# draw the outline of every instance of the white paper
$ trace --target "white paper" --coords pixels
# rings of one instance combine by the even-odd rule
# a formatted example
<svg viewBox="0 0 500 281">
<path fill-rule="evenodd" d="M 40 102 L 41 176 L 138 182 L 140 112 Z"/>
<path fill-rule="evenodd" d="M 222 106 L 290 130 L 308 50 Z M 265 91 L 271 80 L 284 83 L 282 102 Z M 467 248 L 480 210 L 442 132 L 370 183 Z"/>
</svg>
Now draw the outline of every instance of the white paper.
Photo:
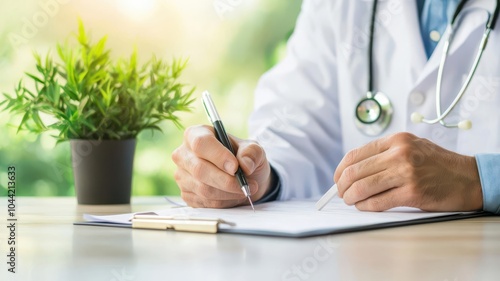
<svg viewBox="0 0 500 281">
<path fill-rule="evenodd" d="M 207 209 L 186 207 L 182 208 L 172 208 L 150 212 L 163 216 L 202 217 L 217 218 L 232 222 L 235 226 L 220 224 L 218 229 L 222 232 L 229 232 L 272 235 L 297 236 L 303 236 L 330 233 L 355 229 L 383 224 L 455 215 L 464 213 L 458 212 L 426 212 L 413 208 L 396 208 L 383 212 L 361 212 L 352 206 L 348 206 L 339 198 L 335 198 L 321 211 L 316 211 L 315 206 L 315 201 L 279 201 L 256 205 L 254 213 L 249 206 L 227 209 Z M 135 213 L 129 214 L 106 216 L 100 216 L 84 215 L 85 220 L 92 222 L 102 222 L 122 224 L 131 224 L 130 220 Z"/>
</svg>

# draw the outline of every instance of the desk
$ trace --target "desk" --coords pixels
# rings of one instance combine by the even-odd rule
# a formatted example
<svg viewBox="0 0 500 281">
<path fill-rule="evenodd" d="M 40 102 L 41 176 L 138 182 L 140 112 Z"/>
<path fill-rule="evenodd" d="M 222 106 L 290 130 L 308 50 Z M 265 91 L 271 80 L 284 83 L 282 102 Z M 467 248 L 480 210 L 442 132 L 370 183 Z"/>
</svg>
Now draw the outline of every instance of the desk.
<svg viewBox="0 0 500 281">
<path fill-rule="evenodd" d="M 186 280 L 382 280 L 427 280 L 446 281 L 481 280 L 500 280 L 500 217 L 488 217 L 336 235 L 299 239 L 223 234 L 205 234 L 84 226 L 73 226 L 72 222 L 82 220 L 82 213 L 108 214 L 162 209 L 167 206 L 162 197 L 145 197 L 133 198 L 131 206 L 77 206 L 75 198 L 17 198 L 18 226 L 17 232 L 18 252 L 18 271 L 15 275 L 7 272 L 6 259 L 7 244 L 6 217 L 6 197 L 0 197 L 1 215 L 0 247 L 1 253 L 0 280 L 86 280 L 99 281 Z"/>
</svg>

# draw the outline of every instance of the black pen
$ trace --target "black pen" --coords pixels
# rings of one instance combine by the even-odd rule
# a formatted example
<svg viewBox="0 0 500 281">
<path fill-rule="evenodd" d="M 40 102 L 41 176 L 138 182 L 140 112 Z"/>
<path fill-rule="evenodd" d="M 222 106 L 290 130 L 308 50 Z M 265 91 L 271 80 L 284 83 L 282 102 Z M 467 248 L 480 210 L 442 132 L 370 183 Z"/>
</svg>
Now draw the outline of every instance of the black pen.
<svg viewBox="0 0 500 281">
<path fill-rule="evenodd" d="M 213 125 L 215 132 L 216 138 L 228 149 L 235 155 L 235 152 L 232 146 L 227 134 L 225 130 L 221 119 L 208 91 L 204 91 L 202 95 L 202 99 L 205 110 L 210 121 Z M 253 210 L 255 211 L 252 201 L 250 197 L 250 193 L 249 186 L 247 182 L 244 174 L 239 165 L 235 175 L 244 194 L 248 199 L 250 203 Z"/>
</svg>

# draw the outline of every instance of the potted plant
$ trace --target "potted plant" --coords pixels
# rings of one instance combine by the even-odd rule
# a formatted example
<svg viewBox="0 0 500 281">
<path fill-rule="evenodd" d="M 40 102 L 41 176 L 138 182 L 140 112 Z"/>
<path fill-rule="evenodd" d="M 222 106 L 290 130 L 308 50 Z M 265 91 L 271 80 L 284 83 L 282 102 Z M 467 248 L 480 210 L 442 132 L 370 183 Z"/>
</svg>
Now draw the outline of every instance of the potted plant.
<svg viewBox="0 0 500 281">
<path fill-rule="evenodd" d="M 174 59 L 170 64 L 154 57 L 142 65 L 138 64 L 136 51 L 127 59 L 112 59 L 106 45 L 106 37 L 101 38 L 97 43 L 91 43 L 80 20 L 76 44 L 72 45 L 67 43 L 57 46 L 58 60 L 54 60 L 49 53 L 43 58 L 35 53 L 36 74 L 25 73 L 29 83 L 24 83 L 22 79 L 15 88 L 15 95 L 4 94 L 6 98 L 0 105 L 3 109 L 23 116 L 17 129 L 38 133 L 55 130 L 58 143 L 69 140 L 71 145 L 72 164 L 78 204 L 125 204 L 130 203 L 133 160 L 137 134 L 148 129 L 161 131 L 159 123 L 168 119 L 180 127 L 180 119 L 174 114 L 179 111 L 189 111 L 194 88 L 188 88 L 178 81 L 187 61 Z"/>
</svg>

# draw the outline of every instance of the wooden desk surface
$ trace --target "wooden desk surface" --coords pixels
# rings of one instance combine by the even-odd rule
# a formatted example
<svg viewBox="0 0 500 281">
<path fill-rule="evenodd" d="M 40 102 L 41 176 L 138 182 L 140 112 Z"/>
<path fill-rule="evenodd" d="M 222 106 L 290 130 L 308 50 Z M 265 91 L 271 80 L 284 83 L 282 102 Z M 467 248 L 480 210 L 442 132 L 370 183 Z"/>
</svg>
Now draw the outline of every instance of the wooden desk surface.
<svg viewBox="0 0 500 281">
<path fill-rule="evenodd" d="M 17 197 L 18 222 L 16 238 L 17 242 L 17 274 L 7 272 L 7 239 L 9 234 L 6 224 L 7 199 L 0 196 L 1 219 L 0 244 L 1 263 L 0 280 L 96 280 L 111 281 L 154 280 L 423 280 L 450 281 L 477 280 L 500 280 L 500 217 L 488 217 L 353 233 L 300 239 L 263 237 L 225 234 L 205 234 L 84 226 L 73 226 L 73 222 L 81 220 L 83 213 L 106 214 L 154 210 L 165 208 L 164 199 L 159 197 L 134 198 L 131 206 L 78 206 L 73 198 L 37 198 Z"/>
</svg>

